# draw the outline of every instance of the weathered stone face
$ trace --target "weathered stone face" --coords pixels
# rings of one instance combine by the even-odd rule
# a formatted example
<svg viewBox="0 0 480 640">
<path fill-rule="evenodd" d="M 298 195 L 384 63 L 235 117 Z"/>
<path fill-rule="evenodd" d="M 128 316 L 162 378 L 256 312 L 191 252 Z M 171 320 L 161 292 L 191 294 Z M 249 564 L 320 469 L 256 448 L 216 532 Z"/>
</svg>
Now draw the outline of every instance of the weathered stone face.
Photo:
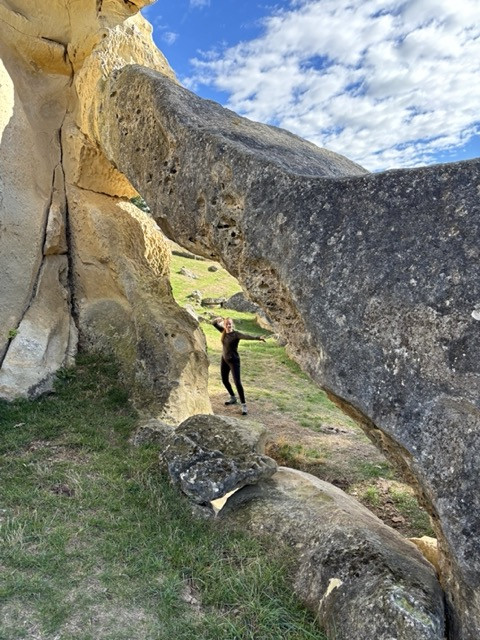
<svg viewBox="0 0 480 640">
<path fill-rule="evenodd" d="M 76 346 L 76 330 L 70 314 L 70 295 L 67 282 L 67 264 L 65 238 L 65 193 L 58 131 L 65 111 L 68 82 L 63 76 L 45 77 L 44 82 L 20 59 L 15 60 L 12 52 L 0 64 L 0 239 L 0 397 L 9 400 L 19 396 L 32 397 L 51 387 L 55 371 L 68 364 Z M 3 24 L 0 36 L 0 58 L 5 47 Z"/>
<path fill-rule="evenodd" d="M 297 558 L 295 591 L 312 610 L 329 637 L 339 640 L 392 640 L 443 640 L 445 632 L 443 594 L 433 568 L 414 547 L 353 499 L 337 488 L 310 475 L 281 467 L 271 480 L 241 490 L 229 498 L 220 515 L 231 523 L 258 534 L 267 534 L 277 541 L 288 544 Z"/>
<path fill-rule="evenodd" d="M 148 415 L 161 415 L 163 419 L 175 424 L 198 411 L 207 412 L 211 411 L 206 385 L 207 358 L 204 335 L 190 315 L 179 307 L 172 298 L 169 277 L 170 250 L 153 220 L 132 204 L 99 194 L 93 194 L 71 186 L 68 190 L 69 202 L 76 215 L 71 216 L 71 237 L 73 273 L 81 346 L 88 350 L 100 351 L 114 356 L 120 366 L 121 376 L 131 392 L 137 408 Z"/>
<path fill-rule="evenodd" d="M 212 502 L 241 487 L 253 484 L 270 477 L 276 472 L 277 466 L 274 460 L 264 454 L 266 432 L 265 428 L 252 422 L 207 415 L 196 415 L 183 422 L 165 441 L 164 449 L 160 455 L 161 464 L 168 472 L 173 483 L 195 503 L 208 506 Z"/>
<path fill-rule="evenodd" d="M 288 133 L 249 122 L 211 102 L 206 102 L 158 74 L 131 66 L 114 75 L 106 88 L 99 120 L 99 136 L 109 158 L 124 172 L 147 200 L 164 232 L 192 251 L 221 260 L 287 338 L 293 355 L 333 398 L 361 422 L 371 437 L 414 479 L 434 521 L 440 541 L 443 582 L 455 613 L 453 637 L 475 639 L 479 636 L 480 606 L 480 541 L 474 532 L 480 530 L 480 495 L 476 468 L 480 446 L 480 357 L 478 260 L 480 253 L 480 161 L 370 175 L 346 159 L 317 149 Z M 129 107 L 135 99 L 141 106 L 139 114 Z"/>
<path fill-rule="evenodd" d="M 96 141 L 96 108 L 108 75 L 133 60 L 174 77 L 173 72 L 152 41 L 150 25 L 137 12 L 149 1 L 89 0 L 73 3 L 68 0 L 17 0 L 14 4 L 0 0 L 0 193 L 0 398 L 12 399 L 20 395 L 32 397 L 51 387 L 57 370 L 72 363 L 78 334 L 83 347 L 107 352 L 117 358 L 122 378 L 130 385 L 137 408 L 175 423 L 198 411 L 211 412 L 207 391 L 207 363 L 204 338 L 196 323 L 175 304 L 168 281 L 169 251 L 156 224 L 127 200 L 137 193 L 126 177 L 107 160 Z"/>
</svg>

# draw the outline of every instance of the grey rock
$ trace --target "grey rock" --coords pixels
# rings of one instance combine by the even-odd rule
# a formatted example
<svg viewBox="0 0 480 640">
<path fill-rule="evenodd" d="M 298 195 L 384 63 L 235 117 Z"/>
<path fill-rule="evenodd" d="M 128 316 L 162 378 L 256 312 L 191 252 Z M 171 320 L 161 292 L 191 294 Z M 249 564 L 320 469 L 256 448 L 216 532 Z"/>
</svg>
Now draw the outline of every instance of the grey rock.
<svg viewBox="0 0 480 640">
<path fill-rule="evenodd" d="M 260 307 L 256 304 L 248 300 L 243 292 L 238 292 L 228 298 L 224 304 L 224 307 L 230 309 L 241 312 L 245 312 L 254 313 L 263 312 Z"/>
<path fill-rule="evenodd" d="M 214 265 L 210 265 L 207 270 L 210 272 L 216 272 L 220 269 L 218 267 Z"/>
<path fill-rule="evenodd" d="M 130 439 L 131 444 L 136 447 L 147 444 L 154 444 L 164 446 L 166 442 L 172 435 L 174 430 L 173 427 L 157 419 L 151 419 L 146 422 L 138 426 L 134 433 Z"/>
<path fill-rule="evenodd" d="M 253 484 L 274 474 L 278 465 L 271 458 L 256 452 L 263 449 L 264 430 L 254 424 L 242 423 L 230 419 L 224 420 L 215 416 L 205 415 L 192 417 L 180 425 L 168 441 L 167 445 L 160 455 L 160 463 L 168 472 L 173 483 L 195 503 L 204 505 L 248 484 Z"/>
<path fill-rule="evenodd" d="M 360 422 L 368 434 L 414 483 L 435 524 L 440 549 L 442 582 L 446 589 L 452 624 L 452 637 L 473 640 L 480 638 L 480 523 L 478 460 L 480 449 L 480 332 L 472 312 L 478 309 L 480 294 L 478 263 L 480 256 L 480 160 L 371 174 L 341 156 L 319 149 L 289 133 L 248 121 L 210 101 L 204 101 L 159 74 L 134 66 L 121 70 L 107 85 L 99 119 L 100 138 L 107 154 L 151 204 L 156 221 L 168 235 L 192 251 L 219 262 L 235 277 L 288 341 L 289 352 L 341 407 Z M 139 99 L 143 105 L 141 118 L 129 106 Z M 152 131 L 152 121 L 162 124 Z"/>
<path fill-rule="evenodd" d="M 191 299 L 195 301 L 196 302 L 200 303 L 202 299 L 203 295 L 199 290 L 194 290 L 188 295 L 187 296 L 188 299 Z"/>
<path fill-rule="evenodd" d="M 192 306 L 187 304 L 187 305 L 184 306 L 184 308 L 196 321 L 200 321 L 199 315 L 196 312 Z"/>
<path fill-rule="evenodd" d="M 227 299 L 222 297 L 220 298 L 212 298 L 208 297 L 210 298 L 203 298 L 201 301 L 201 306 L 210 307 L 214 306 L 218 306 L 223 307 L 226 300 Z"/>
<path fill-rule="evenodd" d="M 181 267 L 180 271 L 179 269 L 179 274 L 189 278 L 192 279 L 198 279 L 198 276 L 194 273 L 188 269 L 184 267 Z"/>
<path fill-rule="evenodd" d="M 263 310 L 259 306 L 248 299 L 243 292 L 238 292 L 230 297 L 223 305 L 224 308 L 230 309 L 241 312 L 255 313 L 255 320 L 258 325 L 265 330 L 272 331 L 273 329 L 271 322 Z"/>
<path fill-rule="evenodd" d="M 287 544 L 296 558 L 294 587 L 297 594 L 315 613 L 328 636 L 337 640 L 444 640 L 445 632 L 443 593 L 433 568 L 415 547 L 387 526 L 361 505 L 339 489 L 308 474 L 281 467 L 270 480 L 241 490 L 230 497 L 219 516 L 236 528 L 240 527 L 262 535 L 267 535 L 278 543 Z"/>
<path fill-rule="evenodd" d="M 248 420 L 199 414 L 186 419 L 176 428 L 176 433 L 184 435 L 209 448 L 217 450 L 230 457 L 235 457 L 250 453 L 264 454 L 267 435 L 267 431 L 264 425 L 250 419 Z"/>
<path fill-rule="evenodd" d="M 185 258 L 192 259 L 192 260 L 205 261 L 205 258 L 202 256 L 198 256 L 189 252 L 184 250 L 172 249 L 171 253 L 174 255 Z"/>
</svg>

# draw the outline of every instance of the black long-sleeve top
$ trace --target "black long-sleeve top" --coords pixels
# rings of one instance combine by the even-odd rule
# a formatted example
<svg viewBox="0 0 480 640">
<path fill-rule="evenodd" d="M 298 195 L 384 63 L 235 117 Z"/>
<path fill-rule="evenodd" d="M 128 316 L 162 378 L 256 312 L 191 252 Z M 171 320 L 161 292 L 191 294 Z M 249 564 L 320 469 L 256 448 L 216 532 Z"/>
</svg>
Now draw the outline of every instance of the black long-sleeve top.
<svg viewBox="0 0 480 640">
<path fill-rule="evenodd" d="M 229 333 L 225 332 L 222 341 L 222 356 L 225 361 L 231 361 L 239 359 L 238 348 L 239 341 L 242 339 L 247 340 L 260 340 L 260 336 L 254 336 L 236 331 L 236 330 Z M 218 331 L 223 332 L 224 326 L 215 320 L 212 324 Z"/>
</svg>

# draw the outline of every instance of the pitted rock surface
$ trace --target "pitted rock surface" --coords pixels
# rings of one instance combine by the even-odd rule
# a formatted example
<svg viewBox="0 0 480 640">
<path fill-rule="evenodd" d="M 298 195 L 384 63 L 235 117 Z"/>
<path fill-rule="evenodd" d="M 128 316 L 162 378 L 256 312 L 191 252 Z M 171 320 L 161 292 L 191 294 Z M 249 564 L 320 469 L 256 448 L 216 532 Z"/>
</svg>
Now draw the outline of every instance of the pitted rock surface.
<svg viewBox="0 0 480 640">
<path fill-rule="evenodd" d="M 232 525 L 250 529 L 257 534 L 265 534 L 289 546 L 297 556 L 295 589 L 300 598 L 314 611 L 329 637 L 341 640 L 443 640 L 445 636 L 443 593 L 433 568 L 423 557 L 415 546 L 404 539 L 356 501 L 339 489 L 308 474 L 281 467 L 272 478 L 253 487 L 246 487 L 230 497 L 219 515 Z"/>
<path fill-rule="evenodd" d="M 150 216 L 127 201 L 138 193 L 123 174 L 109 162 L 96 141 L 95 111 L 106 79 L 113 70 L 135 61 L 174 77 L 173 71 L 151 39 L 152 28 L 138 12 L 151 0 L 91 2 L 63 0 L 0 0 L 0 273 L 0 398 L 11 400 L 20 396 L 33 397 L 51 389 L 57 370 L 72 365 L 78 342 L 83 349 L 102 351 L 117 360 L 121 378 L 130 388 L 133 401 L 142 414 L 159 416 L 175 424 L 193 413 L 211 411 L 206 386 L 208 365 L 204 337 L 195 321 L 175 304 L 168 281 L 170 248 Z"/>
<path fill-rule="evenodd" d="M 178 427 L 166 443 L 165 449 L 160 454 L 161 466 L 167 469 L 172 480 L 190 499 L 199 504 L 206 504 L 248 484 L 254 484 L 273 475 L 277 468 L 275 461 L 259 452 L 264 450 L 265 430 L 257 425 L 233 419 L 223 419 L 215 416 L 199 415 L 188 419 Z"/>
<path fill-rule="evenodd" d="M 234 457 L 250 453 L 264 454 L 267 435 L 267 431 L 265 426 L 251 419 L 246 420 L 234 418 L 198 414 L 187 419 L 177 427 L 176 433 L 184 435 L 209 448 L 218 450 L 228 456 Z"/>
<path fill-rule="evenodd" d="M 160 448 L 165 446 L 166 441 L 172 436 L 174 428 L 171 426 L 159 420 L 153 418 L 139 425 L 131 437 L 129 441 L 132 445 L 136 447 L 144 445 L 156 445 Z"/>
<path fill-rule="evenodd" d="M 480 444 L 480 325 L 477 319 L 480 302 L 479 258 L 480 254 L 480 160 L 372 175 L 340 156 L 320 150 L 283 131 L 247 121 L 209 101 L 204 101 L 161 75 L 135 66 L 120 70 L 105 89 L 99 121 L 100 139 L 108 157 L 127 174 L 147 201 L 164 232 L 190 250 L 221 262 L 240 282 L 251 298 L 263 308 L 277 329 L 288 341 L 290 351 L 309 374 L 348 412 L 359 420 L 370 436 L 415 484 L 434 521 L 440 546 L 442 583 L 447 590 L 449 604 L 454 610 L 454 637 L 476 640 L 480 635 L 480 538 L 474 532 L 480 530 L 480 491 L 477 467 Z M 139 115 L 128 106 L 137 98 L 142 106 Z"/>
</svg>

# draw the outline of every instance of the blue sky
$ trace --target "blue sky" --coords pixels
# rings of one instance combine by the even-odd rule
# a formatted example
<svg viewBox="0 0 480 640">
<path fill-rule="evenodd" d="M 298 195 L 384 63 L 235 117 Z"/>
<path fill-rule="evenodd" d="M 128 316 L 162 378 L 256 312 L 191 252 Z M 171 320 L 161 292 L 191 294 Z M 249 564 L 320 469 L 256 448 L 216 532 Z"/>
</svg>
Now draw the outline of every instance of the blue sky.
<svg viewBox="0 0 480 640">
<path fill-rule="evenodd" d="M 159 0 L 141 11 L 154 27 L 153 38 L 175 71 L 180 82 L 201 96 L 215 100 L 249 118 L 283 127 L 321 146 L 345 155 L 372 171 L 480 157 L 480 12 L 477 0 L 282 0 L 275 2 L 248 0 Z"/>
</svg>

